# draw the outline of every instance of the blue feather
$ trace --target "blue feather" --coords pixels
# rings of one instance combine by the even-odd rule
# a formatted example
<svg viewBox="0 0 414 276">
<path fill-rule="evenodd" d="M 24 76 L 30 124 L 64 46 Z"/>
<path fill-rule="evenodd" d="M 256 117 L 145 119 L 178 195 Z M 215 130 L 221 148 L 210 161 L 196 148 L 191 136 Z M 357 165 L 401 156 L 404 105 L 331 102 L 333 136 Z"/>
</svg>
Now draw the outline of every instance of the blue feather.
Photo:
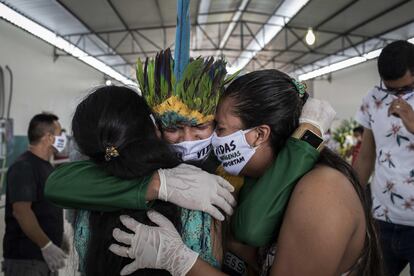
<svg viewBox="0 0 414 276">
<path fill-rule="evenodd" d="M 176 36 L 175 45 L 174 62 L 175 60 L 174 72 L 176 79 L 176 84 L 182 79 L 182 76 L 186 67 L 189 62 L 190 33 L 190 0 L 177 0 L 177 17 Z"/>
</svg>

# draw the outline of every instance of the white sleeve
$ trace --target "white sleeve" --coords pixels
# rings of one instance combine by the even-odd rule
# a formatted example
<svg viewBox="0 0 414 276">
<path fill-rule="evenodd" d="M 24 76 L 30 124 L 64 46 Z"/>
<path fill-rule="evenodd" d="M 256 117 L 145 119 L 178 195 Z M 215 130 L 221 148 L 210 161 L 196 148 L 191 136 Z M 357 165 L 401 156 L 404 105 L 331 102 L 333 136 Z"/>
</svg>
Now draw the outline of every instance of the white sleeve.
<svg viewBox="0 0 414 276">
<path fill-rule="evenodd" d="M 371 114 L 373 102 L 373 91 L 370 91 L 363 99 L 361 104 L 355 116 L 355 120 L 364 127 L 370 129 L 373 127 L 371 125 L 372 121 Z"/>
</svg>

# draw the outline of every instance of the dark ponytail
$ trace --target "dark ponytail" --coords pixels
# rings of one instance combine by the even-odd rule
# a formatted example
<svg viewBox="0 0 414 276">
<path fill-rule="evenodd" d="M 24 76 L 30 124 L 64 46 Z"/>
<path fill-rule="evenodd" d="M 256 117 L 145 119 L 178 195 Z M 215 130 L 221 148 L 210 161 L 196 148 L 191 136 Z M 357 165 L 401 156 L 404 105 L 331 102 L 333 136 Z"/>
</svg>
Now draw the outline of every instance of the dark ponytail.
<svg viewBox="0 0 414 276">
<path fill-rule="evenodd" d="M 86 155 L 93 161 L 111 174 L 125 179 L 129 179 L 148 175 L 159 168 L 164 167 L 173 167 L 179 164 L 177 160 L 167 144 L 158 137 L 151 116 L 151 111 L 145 100 L 134 91 L 126 87 L 110 86 L 105 86 L 97 89 L 81 102 L 77 108 L 72 121 L 73 136 L 82 154 Z M 120 156 L 112 156 L 108 161 L 105 157 L 107 149 L 113 147 Z"/>
<path fill-rule="evenodd" d="M 273 151 L 277 154 L 284 145 L 288 139 L 299 125 L 299 118 L 307 95 L 300 92 L 297 83 L 286 74 L 277 70 L 264 70 L 252 72 L 240 77 L 230 84 L 224 93 L 222 99 L 229 97 L 235 100 L 235 107 L 233 111 L 242 121 L 244 128 L 248 129 L 263 124 L 269 125 L 271 129 L 271 134 L 270 138 Z M 321 153 L 318 163 L 328 166 L 337 170 L 344 174 L 352 184 L 360 199 L 363 206 L 367 228 L 367 232 L 365 241 L 365 245 L 358 262 L 353 269 L 354 275 L 371 276 L 382 276 L 383 272 L 380 249 L 370 207 L 353 169 L 347 162 L 328 149 L 324 149 Z"/>
</svg>

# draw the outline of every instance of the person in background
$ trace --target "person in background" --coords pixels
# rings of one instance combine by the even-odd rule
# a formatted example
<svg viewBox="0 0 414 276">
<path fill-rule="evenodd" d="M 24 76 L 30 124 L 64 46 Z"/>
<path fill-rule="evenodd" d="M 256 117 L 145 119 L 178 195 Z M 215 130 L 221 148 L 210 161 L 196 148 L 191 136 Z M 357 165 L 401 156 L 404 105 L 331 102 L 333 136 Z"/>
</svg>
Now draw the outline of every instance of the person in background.
<svg viewBox="0 0 414 276">
<path fill-rule="evenodd" d="M 328 129 L 326 133 L 323 136 L 323 138 L 325 142 L 325 146 L 336 153 L 338 153 L 338 150 L 340 146 L 338 142 L 335 140 L 331 131 L 331 129 Z"/>
<path fill-rule="evenodd" d="M 355 140 L 355 142 L 351 149 L 351 163 L 353 166 L 355 162 L 360 151 L 361 146 L 362 142 L 362 137 L 364 129 L 362 126 L 358 126 L 353 129 L 353 136 Z"/>
<path fill-rule="evenodd" d="M 387 275 L 399 275 L 406 265 L 410 263 L 411 275 L 414 275 L 414 160 L 413 156 L 414 146 L 414 113 L 412 109 L 414 102 L 414 45 L 406 41 L 396 41 L 384 47 L 378 59 L 378 69 L 381 80 L 380 85 L 373 88 L 363 100 L 360 109 L 356 115 L 356 119 L 364 128 L 361 148 L 357 158 L 353 165 L 359 176 L 361 185 L 366 186 L 374 170 L 375 172 L 370 186 L 373 203 L 372 210 L 379 227 L 379 236 L 381 243 Z"/>
<path fill-rule="evenodd" d="M 65 254 L 60 248 L 63 236 L 63 217 L 62 210 L 45 200 L 43 189 L 47 178 L 52 173 L 53 168 L 49 161 L 53 154 L 64 149 L 66 142 L 65 136 L 61 136 L 61 126 L 56 115 L 43 113 L 34 116 L 30 122 L 28 131 L 29 149 L 18 158 L 8 171 L 6 181 L 5 233 L 3 242 L 4 268 L 5 276 L 45 275 L 58 275 L 57 271 L 65 265 Z"/>
</svg>

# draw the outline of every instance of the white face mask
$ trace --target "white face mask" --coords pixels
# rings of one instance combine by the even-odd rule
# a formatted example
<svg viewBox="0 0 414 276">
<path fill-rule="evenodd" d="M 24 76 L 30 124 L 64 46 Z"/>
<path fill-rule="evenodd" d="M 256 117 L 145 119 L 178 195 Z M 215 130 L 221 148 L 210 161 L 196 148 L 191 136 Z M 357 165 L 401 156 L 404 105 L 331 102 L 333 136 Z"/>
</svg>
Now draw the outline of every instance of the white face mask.
<svg viewBox="0 0 414 276">
<path fill-rule="evenodd" d="M 246 140 L 245 134 L 252 130 L 250 129 L 246 130 L 240 130 L 236 132 L 226 136 L 222 137 L 218 137 L 216 133 L 213 134 L 212 143 L 215 154 L 221 163 L 225 171 L 233 175 L 239 175 L 240 171 L 244 168 L 247 163 L 252 157 L 256 151 L 257 147 L 252 147 Z"/>
<path fill-rule="evenodd" d="M 209 155 L 213 146 L 211 144 L 212 136 L 208 137 L 208 138 L 201 140 L 189 141 L 185 141 L 180 143 L 172 144 L 171 146 L 173 147 L 174 151 L 178 153 L 180 158 L 184 161 L 204 161 Z"/>
<path fill-rule="evenodd" d="M 52 146 L 60 153 L 65 149 L 67 141 L 67 138 L 64 132 L 59 136 L 55 136 L 55 140 Z"/>
</svg>

